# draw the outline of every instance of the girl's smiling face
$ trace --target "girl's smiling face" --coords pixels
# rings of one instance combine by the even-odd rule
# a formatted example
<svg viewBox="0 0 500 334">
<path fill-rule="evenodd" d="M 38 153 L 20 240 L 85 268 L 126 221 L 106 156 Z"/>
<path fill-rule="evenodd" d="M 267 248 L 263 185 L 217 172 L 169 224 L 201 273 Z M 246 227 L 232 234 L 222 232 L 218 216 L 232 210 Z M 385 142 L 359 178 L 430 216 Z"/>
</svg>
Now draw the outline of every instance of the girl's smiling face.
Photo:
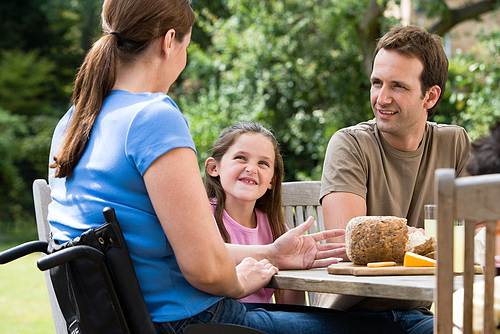
<svg viewBox="0 0 500 334">
<path fill-rule="evenodd" d="M 207 169 L 211 176 L 216 177 L 218 176 L 226 194 L 226 204 L 241 201 L 250 202 L 254 202 L 265 194 L 267 190 L 273 188 L 275 163 L 275 154 L 273 144 L 264 135 L 251 133 L 244 133 L 237 138 L 233 144 L 223 156 L 220 162 L 213 161 L 207 161 Z"/>
</svg>

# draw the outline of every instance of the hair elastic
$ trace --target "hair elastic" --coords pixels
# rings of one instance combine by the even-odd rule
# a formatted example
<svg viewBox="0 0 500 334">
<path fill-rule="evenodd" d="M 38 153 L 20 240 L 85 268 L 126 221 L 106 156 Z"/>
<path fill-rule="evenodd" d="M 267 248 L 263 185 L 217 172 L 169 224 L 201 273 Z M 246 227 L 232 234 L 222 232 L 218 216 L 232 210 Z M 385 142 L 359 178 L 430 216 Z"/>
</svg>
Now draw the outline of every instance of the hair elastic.
<svg viewBox="0 0 500 334">
<path fill-rule="evenodd" d="M 117 43 L 119 46 L 122 45 L 122 41 L 123 42 L 121 37 L 120 34 L 116 31 L 112 31 L 108 34 L 110 34 L 114 35 L 117 39 Z"/>
</svg>

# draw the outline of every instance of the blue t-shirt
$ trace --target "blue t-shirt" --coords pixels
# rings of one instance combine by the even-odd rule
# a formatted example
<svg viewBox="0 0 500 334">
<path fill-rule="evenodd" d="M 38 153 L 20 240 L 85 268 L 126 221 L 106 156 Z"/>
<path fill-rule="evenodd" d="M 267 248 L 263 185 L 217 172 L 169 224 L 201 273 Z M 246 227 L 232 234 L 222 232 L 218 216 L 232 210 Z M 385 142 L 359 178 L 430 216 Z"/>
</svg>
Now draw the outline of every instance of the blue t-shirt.
<svg viewBox="0 0 500 334">
<path fill-rule="evenodd" d="M 63 242 L 79 235 L 86 230 L 101 225 L 104 221 L 102 210 L 107 206 L 113 207 L 125 238 L 144 297 L 153 321 L 158 322 L 174 321 L 190 317 L 203 311 L 221 299 L 196 289 L 185 280 L 178 266 L 175 256 L 156 215 L 146 189 L 142 175 L 157 158 L 174 148 L 185 147 L 195 150 L 187 122 L 171 98 L 162 93 L 147 93 L 135 94 L 115 89 L 106 99 L 93 128 L 86 150 L 69 179 L 52 177 L 54 170 L 49 171 L 52 202 L 49 206 L 48 218 L 54 239 Z M 60 121 L 55 130 L 52 142 L 50 162 L 57 151 L 67 125 L 75 108 L 71 108 Z"/>
</svg>

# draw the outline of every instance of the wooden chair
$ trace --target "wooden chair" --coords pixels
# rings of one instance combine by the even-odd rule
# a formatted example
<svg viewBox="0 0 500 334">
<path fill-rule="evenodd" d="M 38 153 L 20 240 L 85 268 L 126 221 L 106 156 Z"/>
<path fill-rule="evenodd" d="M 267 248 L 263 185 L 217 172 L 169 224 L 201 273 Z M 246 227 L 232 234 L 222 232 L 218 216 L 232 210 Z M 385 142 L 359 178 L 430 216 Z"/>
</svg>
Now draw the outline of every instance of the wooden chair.
<svg viewBox="0 0 500 334">
<path fill-rule="evenodd" d="M 282 183 L 282 196 L 286 221 L 289 228 L 293 228 L 302 223 L 310 216 L 313 216 L 315 219 L 313 224 L 307 233 L 314 233 L 326 230 L 325 229 L 322 208 L 319 202 L 320 189 L 321 185 L 321 181 L 298 181 L 294 182 L 286 182 Z M 307 295 L 307 299 L 308 305 L 314 305 L 314 301 L 319 295 L 318 293 L 308 292 Z"/>
<path fill-rule="evenodd" d="M 282 196 L 288 228 L 292 228 L 304 222 L 309 216 L 313 216 L 315 219 L 313 226 L 308 231 L 308 233 L 314 233 L 325 230 L 322 208 L 319 202 L 320 189 L 321 185 L 321 181 L 300 181 L 296 182 L 284 182 L 282 185 Z"/>
<path fill-rule="evenodd" d="M 459 329 L 466 333 L 472 333 L 474 266 L 474 229 L 476 221 L 484 221 L 486 228 L 486 242 L 484 276 L 485 284 L 484 298 L 483 333 L 493 333 L 496 326 L 494 322 L 494 277 L 496 273 L 495 262 L 495 243 L 496 221 L 500 219 L 500 174 L 496 174 L 465 177 L 456 179 L 454 169 L 438 169 L 435 174 L 435 184 L 437 211 L 437 240 L 437 263 L 436 314 L 434 328 L 434 333 L 449 334 L 454 330 L 453 317 L 453 301 L 454 283 L 453 260 L 453 230 L 455 221 L 465 221 L 465 259 L 463 276 L 464 284 L 463 327 Z"/>
</svg>

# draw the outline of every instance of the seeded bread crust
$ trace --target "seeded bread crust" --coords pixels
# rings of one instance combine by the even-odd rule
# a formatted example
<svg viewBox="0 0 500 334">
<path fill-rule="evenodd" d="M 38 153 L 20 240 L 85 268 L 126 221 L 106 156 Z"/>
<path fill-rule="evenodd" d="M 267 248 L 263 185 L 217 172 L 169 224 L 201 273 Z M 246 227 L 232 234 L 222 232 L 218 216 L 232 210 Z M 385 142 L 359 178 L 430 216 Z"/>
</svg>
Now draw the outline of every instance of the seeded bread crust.
<svg viewBox="0 0 500 334">
<path fill-rule="evenodd" d="M 393 261 L 399 263 L 403 262 L 406 246 L 408 239 L 407 219 L 391 216 L 361 216 L 351 219 L 346 228 L 346 250 L 349 260 L 355 264 L 360 265 L 364 265 L 370 262 L 389 261 Z"/>
</svg>

